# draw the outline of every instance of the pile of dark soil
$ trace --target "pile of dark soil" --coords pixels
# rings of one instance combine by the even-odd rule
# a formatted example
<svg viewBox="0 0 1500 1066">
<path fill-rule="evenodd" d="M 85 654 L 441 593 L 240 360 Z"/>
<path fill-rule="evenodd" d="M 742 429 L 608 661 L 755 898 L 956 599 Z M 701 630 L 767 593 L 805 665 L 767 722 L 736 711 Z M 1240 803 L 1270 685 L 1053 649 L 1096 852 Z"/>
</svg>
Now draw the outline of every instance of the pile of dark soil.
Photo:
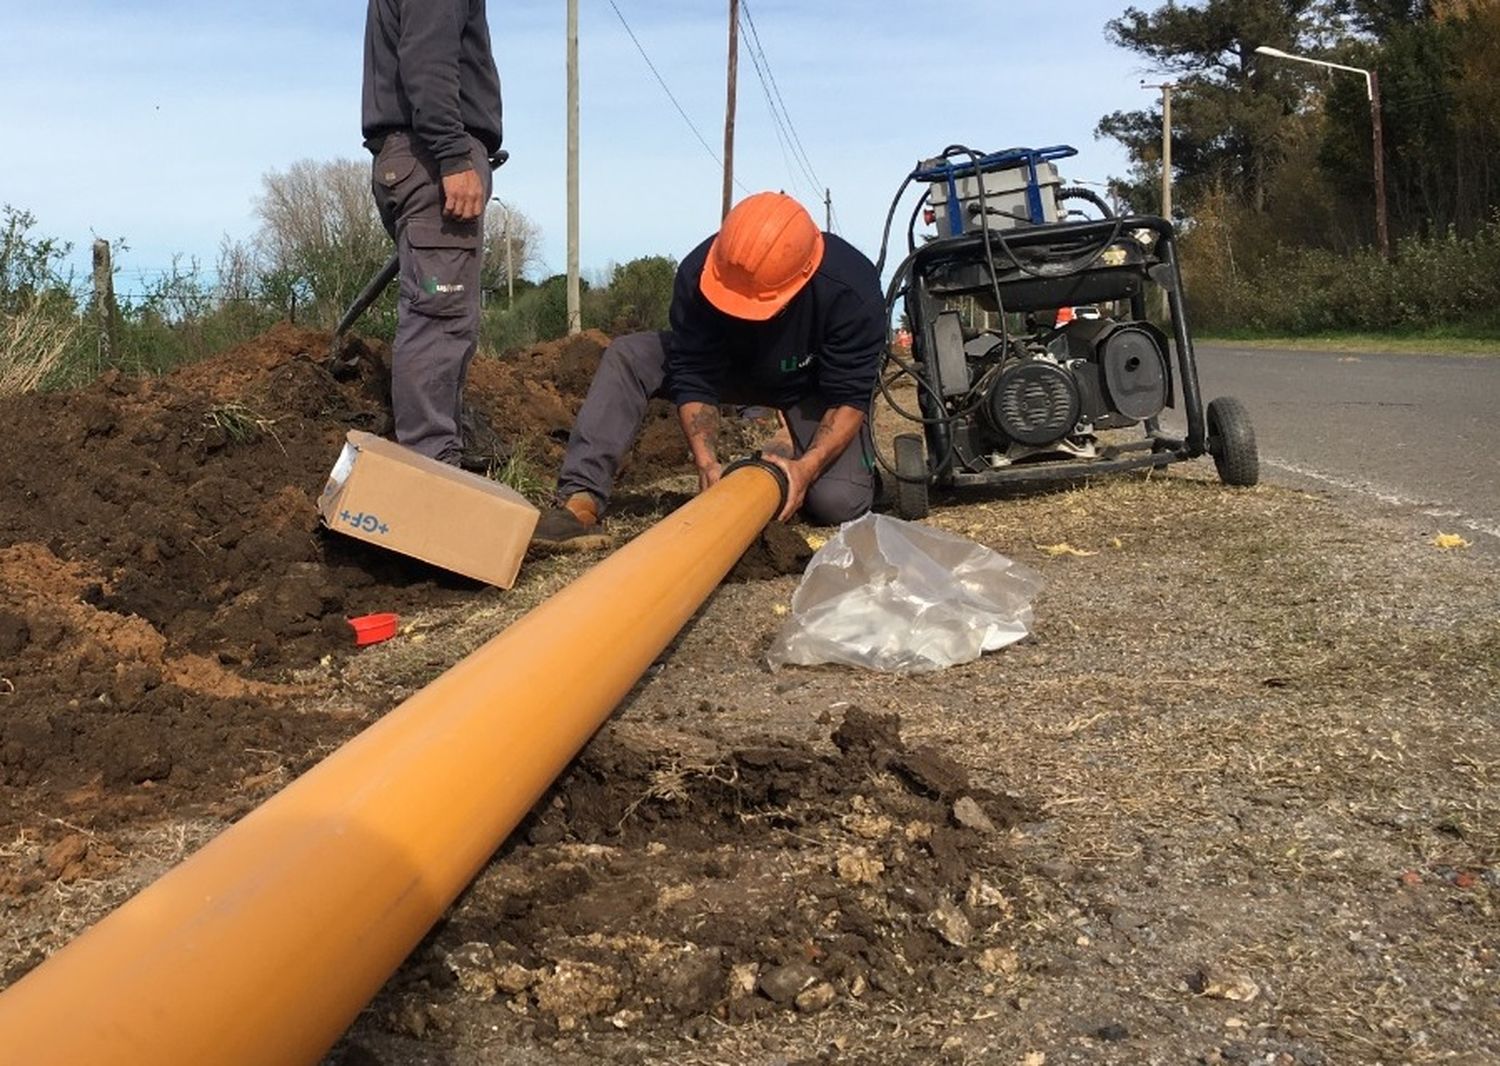
<svg viewBox="0 0 1500 1066">
<path fill-rule="evenodd" d="M 484 411 L 501 434 L 537 457 L 548 471 L 555 471 L 560 464 L 573 419 L 589 387 L 609 338 L 593 329 L 570 338 L 538 346 L 501 359 L 480 359 L 471 366 L 467 401 Z M 651 401 L 640 436 L 620 472 L 620 486 L 645 485 L 660 478 L 688 471 L 687 452 L 673 408 L 663 400 Z"/>
<path fill-rule="evenodd" d="M 906 748 L 896 716 L 876 716 L 852 707 L 832 735 L 837 751 L 772 737 L 759 746 L 718 748 L 699 737 L 629 736 L 620 728 L 595 740 L 511 844 L 503 862 L 493 864 L 375 1004 L 401 1060 L 451 1044 L 453 1023 L 514 1031 L 518 1039 L 550 1040 L 562 1032 L 683 1033 L 785 1013 L 817 1014 L 840 1001 L 879 1002 L 944 991 L 965 959 L 1001 971 L 1016 964 L 1007 944 L 1009 925 L 1022 916 L 1003 842 L 1024 812 L 1013 798 L 971 787 L 962 768 L 935 750 Z M 359 1062 L 385 1057 L 367 1045 Z"/>
<path fill-rule="evenodd" d="M 0 833 L 20 808 L 82 788 L 151 785 L 163 807 L 176 790 L 217 787 L 259 771 L 258 750 L 298 753 L 353 729 L 286 713 L 278 706 L 297 694 L 296 669 L 354 651 L 346 617 L 373 611 L 401 612 L 500 594 L 320 528 L 314 504 L 347 430 L 390 431 L 388 352 L 356 343 L 357 373 L 337 380 L 325 365 L 329 335 L 284 325 L 245 345 L 160 378 L 139 380 L 113 374 L 73 392 L 25 396 L 0 402 L 6 433 L 0 445 L 0 668 L 0 787 Z M 466 399 L 498 432 L 503 446 L 528 445 L 544 480 L 551 475 L 608 338 L 596 331 L 509 357 L 477 360 Z M 656 403 L 622 482 L 627 486 L 682 469 L 682 441 L 669 407 Z"/>
</svg>

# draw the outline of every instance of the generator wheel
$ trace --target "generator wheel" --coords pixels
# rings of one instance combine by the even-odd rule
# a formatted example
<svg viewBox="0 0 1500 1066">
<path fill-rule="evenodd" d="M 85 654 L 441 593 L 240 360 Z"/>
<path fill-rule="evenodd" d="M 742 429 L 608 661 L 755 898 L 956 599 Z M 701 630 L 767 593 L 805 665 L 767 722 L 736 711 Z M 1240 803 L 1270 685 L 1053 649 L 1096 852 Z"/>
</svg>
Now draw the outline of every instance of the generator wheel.
<svg viewBox="0 0 1500 1066">
<path fill-rule="evenodd" d="M 929 514 L 928 475 L 923 437 L 918 434 L 899 434 L 894 439 L 894 454 L 897 477 L 895 484 L 895 509 L 898 517 L 907 520 L 920 520 Z"/>
<path fill-rule="evenodd" d="M 1207 410 L 1208 449 L 1214 460 L 1218 474 L 1224 483 L 1233 486 L 1252 486 L 1258 483 L 1259 469 L 1257 443 L 1248 411 L 1242 401 L 1232 397 L 1220 397 L 1210 403 Z"/>
</svg>

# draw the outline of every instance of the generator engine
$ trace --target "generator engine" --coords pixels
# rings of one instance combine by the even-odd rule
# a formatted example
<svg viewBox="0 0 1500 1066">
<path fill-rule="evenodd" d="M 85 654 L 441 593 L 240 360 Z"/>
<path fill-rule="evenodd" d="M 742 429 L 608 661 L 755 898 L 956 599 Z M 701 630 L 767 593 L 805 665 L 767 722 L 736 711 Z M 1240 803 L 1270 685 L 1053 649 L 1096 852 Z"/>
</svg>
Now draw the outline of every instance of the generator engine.
<svg viewBox="0 0 1500 1066">
<path fill-rule="evenodd" d="M 933 329 L 937 376 L 951 422 L 955 466 L 977 472 L 1032 458 L 1061 455 L 1093 456 L 1097 431 L 1129 427 L 1153 418 L 1174 401 L 1165 335 L 1150 322 L 1100 318 L 1077 319 L 1058 327 L 1038 329 L 1025 336 L 1004 336 L 996 331 L 965 332 L 958 311 L 940 312 Z"/>
<path fill-rule="evenodd" d="M 881 358 L 874 394 L 912 428 L 891 436 L 888 460 L 877 445 L 874 458 L 890 481 L 892 502 L 899 517 L 916 520 L 928 514 L 929 490 L 1054 481 L 1160 467 L 1210 454 L 1225 484 L 1255 485 L 1259 470 L 1254 434 L 1243 404 L 1230 396 L 1203 403 L 1184 302 L 1176 228 L 1168 218 L 1138 213 L 1086 187 L 1097 182 L 1066 182 L 1057 164 L 1078 154 L 1068 145 L 980 152 L 958 142 L 914 164 L 890 203 L 876 271 L 883 277 L 897 213 L 909 188 L 920 191 L 905 227 L 905 251 L 886 281 L 886 312 L 904 319 Z M 1174 419 L 1158 417 L 1170 406 Z"/>
</svg>

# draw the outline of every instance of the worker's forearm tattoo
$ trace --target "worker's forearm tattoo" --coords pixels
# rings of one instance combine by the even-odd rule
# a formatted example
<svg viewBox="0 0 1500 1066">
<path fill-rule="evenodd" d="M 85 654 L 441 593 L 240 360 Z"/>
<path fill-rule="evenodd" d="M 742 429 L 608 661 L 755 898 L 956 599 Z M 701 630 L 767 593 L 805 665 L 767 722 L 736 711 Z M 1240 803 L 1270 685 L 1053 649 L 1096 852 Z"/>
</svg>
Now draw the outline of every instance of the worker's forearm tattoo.
<svg viewBox="0 0 1500 1066">
<path fill-rule="evenodd" d="M 703 405 L 691 413 L 689 417 L 689 428 L 692 436 L 702 441 L 711 451 L 716 448 L 719 425 L 718 411 L 713 406 Z"/>
<path fill-rule="evenodd" d="M 814 433 L 807 450 L 812 451 L 816 449 L 822 444 L 826 444 L 835 431 L 835 412 L 831 410 L 824 415 Z"/>
</svg>

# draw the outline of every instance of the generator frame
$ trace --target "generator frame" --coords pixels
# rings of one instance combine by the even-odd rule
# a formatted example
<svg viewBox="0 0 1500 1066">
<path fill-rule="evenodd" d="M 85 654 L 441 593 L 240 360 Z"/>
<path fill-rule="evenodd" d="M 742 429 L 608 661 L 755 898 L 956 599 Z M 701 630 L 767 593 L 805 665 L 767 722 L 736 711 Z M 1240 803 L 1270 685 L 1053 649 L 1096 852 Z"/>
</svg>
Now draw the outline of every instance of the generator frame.
<svg viewBox="0 0 1500 1066">
<path fill-rule="evenodd" d="M 1191 337 L 1187 327 L 1175 233 L 1170 223 L 1158 216 L 1130 215 L 1118 218 L 1056 223 L 934 239 L 913 252 L 905 304 L 910 323 L 925 444 L 927 481 L 943 488 L 1073 479 L 1192 460 L 1209 452 L 1208 432 Z M 1145 429 L 1144 439 L 1099 445 L 1097 457 L 1088 459 L 1041 459 L 993 467 L 982 471 L 958 468 L 951 426 L 955 418 L 946 408 L 935 331 L 939 315 L 954 298 L 972 297 L 994 303 L 997 291 L 1004 314 L 1129 300 L 1132 319 L 1146 321 L 1148 293 L 1165 290 L 1171 352 L 1167 353 L 1188 427 L 1184 437 L 1165 434 L 1156 415 L 1135 424 Z M 916 470 L 904 469 L 899 447 L 896 474 L 901 481 L 918 477 Z M 1147 230 L 1157 238 L 1149 248 L 1132 234 Z M 1061 268 L 1082 259 L 1092 262 L 1073 271 Z"/>
</svg>

